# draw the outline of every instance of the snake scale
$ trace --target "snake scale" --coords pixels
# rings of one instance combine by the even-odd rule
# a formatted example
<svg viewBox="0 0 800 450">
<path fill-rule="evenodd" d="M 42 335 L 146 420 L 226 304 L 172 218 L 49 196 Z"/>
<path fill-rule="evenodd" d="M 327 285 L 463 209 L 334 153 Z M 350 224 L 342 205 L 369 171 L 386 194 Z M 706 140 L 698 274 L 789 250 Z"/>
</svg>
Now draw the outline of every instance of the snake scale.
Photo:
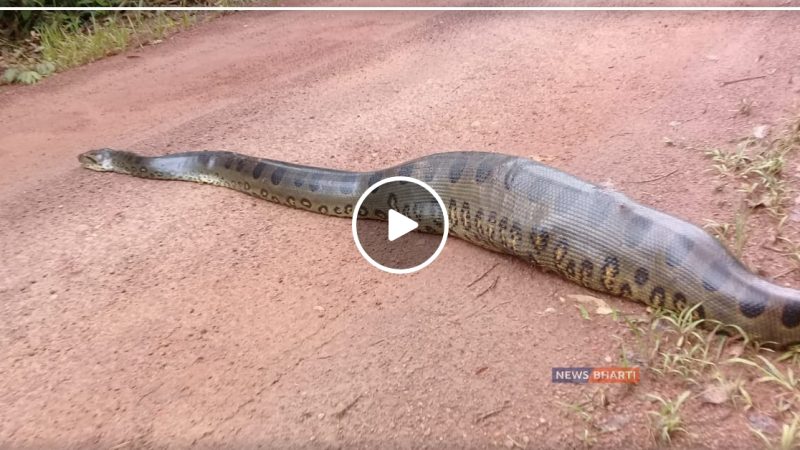
<svg viewBox="0 0 800 450">
<path fill-rule="evenodd" d="M 584 181 L 549 166 L 523 158 L 495 153 L 457 152 L 433 154 L 389 168 L 370 172 L 355 172 L 310 167 L 223 151 L 190 152 L 151 157 L 120 150 L 98 149 L 79 155 L 79 162 L 88 169 L 117 172 L 147 178 L 191 181 L 228 187 L 273 202 L 327 215 L 350 218 L 358 198 L 371 184 L 390 176 L 409 176 L 426 182 L 445 200 L 452 235 L 491 250 L 514 255 L 587 288 L 678 311 L 697 305 L 694 315 L 738 326 L 759 340 L 782 346 L 800 342 L 800 291 L 776 285 L 752 273 L 710 234 L 690 223 L 635 202 L 620 193 Z M 386 191 L 370 204 L 365 204 L 359 214 L 368 218 L 386 218 L 386 197 L 394 194 Z M 398 193 L 400 208 L 416 200 Z M 431 231 L 437 224 L 429 223 L 425 228 Z"/>
</svg>

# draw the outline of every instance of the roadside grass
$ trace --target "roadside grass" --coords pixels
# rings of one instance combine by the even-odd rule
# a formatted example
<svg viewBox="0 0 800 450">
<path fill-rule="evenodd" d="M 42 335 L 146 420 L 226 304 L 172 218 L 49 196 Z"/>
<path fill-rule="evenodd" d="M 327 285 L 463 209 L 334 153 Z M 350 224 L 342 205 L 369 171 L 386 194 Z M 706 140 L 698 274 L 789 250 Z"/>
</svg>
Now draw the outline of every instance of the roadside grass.
<svg viewBox="0 0 800 450">
<path fill-rule="evenodd" d="M 777 228 L 779 233 L 785 223 L 789 201 L 792 191 L 785 176 L 788 155 L 800 147 L 800 117 L 789 121 L 784 130 L 774 139 L 769 139 L 768 135 L 754 135 L 739 139 L 735 149 L 729 150 L 714 148 L 707 151 L 706 155 L 712 159 L 714 169 L 723 176 L 740 182 L 739 191 L 745 194 L 745 204 L 751 209 L 763 209 L 778 220 Z"/>
<path fill-rule="evenodd" d="M 797 448 L 800 444 L 799 423 L 794 411 L 800 410 L 800 380 L 797 373 L 800 356 L 800 345 L 777 351 L 760 345 L 740 328 L 705 319 L 698 318 L 693 307 L 679 312 L 668 310 L 655 310 L 648 321 L 636 321 L 620 316 L 617 321 L 629 326 L 637 351 L 625 347 L 631 344 L 631 339 L 623 340 L 620 360 L 624 364 L 629 362 L 631 354 L 637 355 L 638 361 L 661 389 L 644 394 L 644 399 L 655 403 L 657 407 L 647 413 L 650 418 L 653 435 L 660 444 L 669 444 L 677 437 L 689 434 L 696 409 L 702 404 L 713 404 L 739 412 L 758 411 L 782 423 L 783 428 L 779 435 L 748 425 L 753 433 L 765 444 L 765 448 Z M 663 392 L 674 392 L 675 388 L 682 389 L 678 395 Z M 750 393 L 758 390 L 756 397 Z"/>
<path fill-rule="evenodd" d="M 0 65 L 7 66 L 2 75 L 1 83 L 13 83 L 32 84 L 53 73 L 84 64 L 119 52 L 130 47 L 156 43 L 170 34 L 189 27 L 198 21 L 200 15 L 195 12 L 167 12 L 163 11 L 149 12 L 132 11 L 102 17 L 98 19 L 92 16 L 86 24 L 57 20 L 43 23 L 30 33 L 30 38 L 23 42 L 12 43 L 8 41 L 0 40 L 0 50 L 2 54 Z"/>
<path fill-rule="evenodd" d="M 55 63 L 57 71 L 80 65 L 119 52 L 132 45 L 141 45 L 163 38 L 171 32 L 189 26 L 196 20 L 196 16 L 185 13 L 173 15 L 160 12 L 151 16 L 127 14 L 109 18 L 101 22 L 93 22 L 86 32 L 75 33 L 67 27 L 56 23 L 47 24 L 39 29 L 43 60 Z"/>
</svg>

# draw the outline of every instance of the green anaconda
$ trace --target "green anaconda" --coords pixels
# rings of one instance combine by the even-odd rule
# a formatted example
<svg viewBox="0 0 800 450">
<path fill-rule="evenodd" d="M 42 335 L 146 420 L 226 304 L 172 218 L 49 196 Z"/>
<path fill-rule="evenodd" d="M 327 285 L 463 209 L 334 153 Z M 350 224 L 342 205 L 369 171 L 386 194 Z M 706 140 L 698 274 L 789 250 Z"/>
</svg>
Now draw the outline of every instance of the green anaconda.
<svg viewBox="0 0 800 450">
<path fill-rule="evenodd" d="M 408 176 L 427 182 L 447 204 L 451 235 L 492 250 L 514 255 L 588 288 L 640 301 L 651 306 L 681 310 L 698 304 L 695 315 L 738 326 L 760 340 L 785 345 L 800 342 L 800 291 L 778 286 L 752 273 L 713 237 L 695 225 L 637 203 L 622 194 L 589 183 L 551 167 L 527 159 L 495 153 L 461 152 L 433 154 L 386 169 L 369 172 L 353 172 L 305 166 L 221 151 L 190 152 L 148 157 L 125 151 L 102 149 L 84 153 L 78 157 L 84 167 L 99 171 L 112 171 L 146 178 L 193 181 L 224 186 L 277 203 L 332 216 L 351 217 L 359 196 L 373 183 L 390 176 Z M 363 207 L 359 214 L 369 218 L 385 218 L 388 204 L 376 201 Z M 400 196 L 400 204 L 412 202 Z M 425 226 L 435 229 L 435 222 Z"/>
</svg>

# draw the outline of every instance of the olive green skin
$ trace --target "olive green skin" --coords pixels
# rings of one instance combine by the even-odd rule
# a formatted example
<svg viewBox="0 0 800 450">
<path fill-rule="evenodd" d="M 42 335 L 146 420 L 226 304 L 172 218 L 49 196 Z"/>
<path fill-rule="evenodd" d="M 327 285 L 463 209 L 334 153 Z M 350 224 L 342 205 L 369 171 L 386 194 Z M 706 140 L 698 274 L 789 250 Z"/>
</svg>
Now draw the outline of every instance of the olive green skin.
<svg viewBox="0 0 800 450">
<path fill-rule="evenodd" d="M 800 291 L 778 286 L 750 272 L 723 245 L 699 227 L 633 201 L 622 194 L 586 182 L 551 167 L 527 159 L 495 153 L 459 152 L 432 154 L 391 168 L 370 172 L 352 172 L 304 166 L 221 151 L 194 152 L 148 157 L 125 151 L 99 149 L 78 156 L 84 167 L 100 171 L 112 171 L 147 178 L 194 181 L 228 187 L 272 202 L 332 216 L 351 217 L 359 197 L 371 184 L 390 176 L 408 176 L 426 182 L 441 196 L 448 208 L 450 234 L 491 250 L 516 256 L 588 288 L 679 311 L 698 304 L 694 315 L 738 326 L 758 340 L 781 347 L 800 341 Z M 361 208 L 360 216 L 384 220 L 388 208 L 415 210 L 423 232 L 441 229 L 442 221 L 425 216 L 429 208 L 400 188 L 383 189 Z"/>
</svg>

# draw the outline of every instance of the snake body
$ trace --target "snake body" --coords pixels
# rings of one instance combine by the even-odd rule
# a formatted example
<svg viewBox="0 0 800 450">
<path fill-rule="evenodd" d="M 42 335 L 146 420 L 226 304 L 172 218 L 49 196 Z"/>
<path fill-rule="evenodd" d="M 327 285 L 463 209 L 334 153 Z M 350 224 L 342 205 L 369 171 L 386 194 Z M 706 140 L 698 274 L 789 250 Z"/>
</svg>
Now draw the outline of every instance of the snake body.
<svg viewBox="0 0 800 450">
<path fill-rule="evenodd" d="M 193 181 L 228 187 L 275 203 L 332 216 L 351 217 L 359 196 L 373 183 L 390 176 L 409 176 L 426 182 L 445 200 L 452 235 L 491 250 L 516 256 L 590 289 L 632 299 L 657 307 L 680 311 L 693 306 L 695 316 L 738 326 L 759 340 L 782 346 L 800 342 L 800 291 L 776 285 L 752 273 L 712 236 L 691 223 L 637 203 L 622 194 L 579 179 L 547 165 L 527 159 L 495 153 L 459 152 L 433 154 L 389 168 L 368 172 L 332 170 L 258 158 L 230 152 L 188 152 L 150 158 L 126 151 L 99 149 L 78 156 L 83 166 L 92 170 L 118 172 L 146 178 Z M 415 208 L 414 199 L 384 190 L 371 204 L 364 204 L 359 214 L 367 218 L 384 219 L 392 196 L 399 201 L 394 209 Z M 427 231 L 434 231 L 439 221 L 426 224 Z"/>
</svg>

